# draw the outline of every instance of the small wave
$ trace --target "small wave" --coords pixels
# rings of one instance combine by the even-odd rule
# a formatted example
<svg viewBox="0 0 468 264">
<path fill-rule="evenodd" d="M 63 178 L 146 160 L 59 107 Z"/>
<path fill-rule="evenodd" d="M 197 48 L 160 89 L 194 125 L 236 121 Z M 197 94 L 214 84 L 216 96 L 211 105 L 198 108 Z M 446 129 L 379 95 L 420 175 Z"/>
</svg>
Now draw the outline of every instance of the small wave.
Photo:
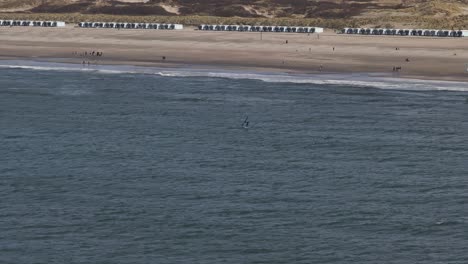
<svg viewBox="0 0 468 264">
<path fill-rule="evenodd" d="M 3 61 L 0 68 L 13 68 L 46 71 L 75 71 L 105 74 L 146 74 L 157 75 L 163 77 L 198 77 L 257 80 L 270 83 L 285 83 L 310 84 L 340 86 L 366 88 L 371 88 L 414 91 L 429 91 L 433 90 L 448 91 L 460 91 L 464 92 L 468 91 L 468 87 L 467 82 L 443 81 L 430 80 L 408 79 L 385 77 L 371 76 L 367 74 L 289 74 L 285 73 L 281 74 L 275 73 L 254 73 L 242 71 L 200 70 L 181 68 L 170 70 L 158 68 L 131 66 L 98 65 L 84 66 L 80 64 L 54 63 L 48 62 L 26 61 Z"/>
</svg>

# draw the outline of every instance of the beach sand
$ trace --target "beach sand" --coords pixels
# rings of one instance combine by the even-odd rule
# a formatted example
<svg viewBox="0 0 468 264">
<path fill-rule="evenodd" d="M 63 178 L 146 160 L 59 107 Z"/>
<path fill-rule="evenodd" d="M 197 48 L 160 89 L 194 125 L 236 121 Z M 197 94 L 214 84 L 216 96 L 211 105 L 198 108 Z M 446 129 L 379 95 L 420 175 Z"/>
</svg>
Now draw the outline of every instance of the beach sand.
<svg viewBox="0 0 468 264">
<path fill-rule="evenodd" d="M 308 73 L 324 72 L 371 73 L 400 77 L 462 81 L 468 81 L 468 74 L 466 67 L 468 63 L 468 38 L 444 38 L 364 36 L 341 35 L 330 32 L 319 34 L 274 33 L 240 32 L 220 32 L 200 31 L 190 28 L 179 31 L 97 29 L 84 29 L 69 26 L 62 28 L 0 27 L 0 59 L 23 59 L 46 60 L 76 63 L 80 63 L 84 60 L 100 64 L 123 64 L 143 66 L 192 67 L 250 69 L 254 70 Z M 103 57 L 90 56 L 83 58 L 73 53 L 103 51 Z M 403 68 L 399 73 L 393 73 L 393 66 Z"/>
</svg>

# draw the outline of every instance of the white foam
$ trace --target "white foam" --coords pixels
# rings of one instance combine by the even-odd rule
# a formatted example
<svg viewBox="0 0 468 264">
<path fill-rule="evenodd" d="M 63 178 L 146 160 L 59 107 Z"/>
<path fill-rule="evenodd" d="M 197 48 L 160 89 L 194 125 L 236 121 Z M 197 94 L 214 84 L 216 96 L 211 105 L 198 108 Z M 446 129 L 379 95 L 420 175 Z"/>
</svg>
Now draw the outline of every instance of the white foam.
<svg viewBox="0 0 468 264">
<path fill-rule="evenodd" d="M 169 69 L 131 66 L 95 65 L 89 65 L 44 62 L 30 61 L 16 61 L 4 61 L 0 64 L 0 68 L 12 68 L 47 71 L 73 71 L 88 72 L 106 74 L 152 74 L 167 77 L 204 77 L 217 78 L 240 79 L 249 79 L 272 83 L 286 83 L 309 84 L 361 87 L 384 89 L 416 91 L 440 90 L 449 91 L 468 91 L 468 82 L 440 81 L 396 78 L 372 76 L 368 74 L 289 74 L 285 73 L 281 74 L 275 73 L 254 73 L 242 71 L 202 70 L 197 70 L 185 68 Z"/>
</svg>

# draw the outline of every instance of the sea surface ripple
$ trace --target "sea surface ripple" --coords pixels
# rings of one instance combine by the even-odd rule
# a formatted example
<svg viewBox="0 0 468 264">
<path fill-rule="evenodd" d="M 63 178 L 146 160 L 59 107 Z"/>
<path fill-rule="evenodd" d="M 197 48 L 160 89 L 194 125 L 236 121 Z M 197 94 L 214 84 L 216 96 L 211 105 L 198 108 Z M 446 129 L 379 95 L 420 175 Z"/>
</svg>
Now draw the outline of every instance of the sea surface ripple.
<svg viewBox="0 0 468 264">
<path fill-rule="evenodd" d="M 260 80 L 217 78 L 198 76 L 179 77 L 132 73 L 106 74 L 95 72 L 0 68 L 0 263 L 347 263 L 371 264 L 378 263 L 468 263 L 468 93 L 461 91 L 378 89 L 357 84 L 265 82 Z M 243 128 L 242 123 L 248 115 L 250 128 Z"/>
</svg>

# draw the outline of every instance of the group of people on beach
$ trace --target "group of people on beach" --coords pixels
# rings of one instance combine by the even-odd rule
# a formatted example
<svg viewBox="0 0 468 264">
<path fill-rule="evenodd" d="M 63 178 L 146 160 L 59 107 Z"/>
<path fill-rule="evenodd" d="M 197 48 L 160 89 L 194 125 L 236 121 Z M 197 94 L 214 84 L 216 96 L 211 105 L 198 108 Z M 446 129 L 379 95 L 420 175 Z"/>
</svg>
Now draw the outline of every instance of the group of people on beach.
<svg viewBox="0 0 468 264">
<path fill-rule="evenodd" d="M 103 52 L 101 51 L 93 51 L 95 50 L 87 52 L 89 51 L 80 52 L 76 51 L 72 52 L 73 55 L 77 57 L 83 58 L 82 65 L 91 65 L 92 63 L 89 59 L 93 57 L 101 57 L 103 56 Z M 93 64 L 97 64 L 97 60 L 95 59 L 93 63 Z"/>
</svg>

